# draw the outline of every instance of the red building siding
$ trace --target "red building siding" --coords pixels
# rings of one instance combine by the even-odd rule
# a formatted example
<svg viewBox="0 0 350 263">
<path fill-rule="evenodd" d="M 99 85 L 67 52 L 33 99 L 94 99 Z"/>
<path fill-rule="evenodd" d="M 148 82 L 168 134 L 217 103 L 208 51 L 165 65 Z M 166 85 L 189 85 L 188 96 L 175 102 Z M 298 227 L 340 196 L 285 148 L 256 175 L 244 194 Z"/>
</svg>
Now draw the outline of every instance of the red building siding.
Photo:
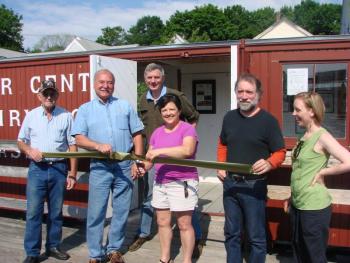
<svg viewBox="0 0 350 263">
<path fill-rule="evenodd" d="M 25 115 L 25 110 L 30 110 L 39 105 L 35 91 L 40 87 L 40 82 L 47 77 L 52 76 L 56 79 L 57 86 L 60 91 L 60 96 L 57 105 L 61 105 L 71 112 L 84 102 L 88 101 L 90 97 L 90 78 L 83 73 L 89 74 L 89 64 L 87 55 L 78 60 L 69 58 L 60 60 L 54 59 L 47 61 L 33 61 L 5 64 L 0 64 L 0 79 L 11 79 L 11 90 L 3 87 L 3 94 L 0 95 L 3 112 L 3 126 L 0 126 L 0 140 L 16 140 L 20 125 Z M 18 114 L 20 118 L 15 118 Z"/>
<path fill-rule="evenodd" d="M 256 75 L 261 79 L 264 90 L 264 95 L 261 103 L 264 108 L 268 110 L 282 123 L 282 89 L 283 85 L 282 80 L 282 65 L 289 63 L 297 64 L 298 63 L 315 63 L 324 62 L 329 63 L 340 62 L 350 64 L 350 40 L 325 40 L 323 41 L 313 41 L 290 43 L 281 42 L 270 44 L 245 43 L 245 48 L 241 60 L 245 62 L 242 66 L 243 71 L 248 71 Z M 295 139 L 285 138 L 286 143 L 288 148 L 292 148 L 295 143 Z M 338 140 L 345 145 L 350 145 L 350 134 L 348 133 L 345 139 Z M 349 116 L 346 125 L 346 130 L 349 130 Z M 350 112 L 350 108 L 347 104 L 347 112 Z M 347 86 L 350 87 L 349 76 Z M 350 101 L 349 91 L 347 101 Z M 350 71 L 350 67 L 348 65 L 348 75 Z"/>
</svg>

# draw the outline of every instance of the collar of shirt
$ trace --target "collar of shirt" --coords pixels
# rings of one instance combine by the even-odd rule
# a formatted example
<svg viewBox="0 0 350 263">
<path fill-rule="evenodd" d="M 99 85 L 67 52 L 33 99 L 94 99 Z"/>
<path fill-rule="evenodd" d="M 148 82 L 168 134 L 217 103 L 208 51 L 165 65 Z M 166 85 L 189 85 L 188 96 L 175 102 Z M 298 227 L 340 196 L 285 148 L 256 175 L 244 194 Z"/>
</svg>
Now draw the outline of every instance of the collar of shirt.
<svg viewBox="0 0 350 263">
<path fill-rule="evenodd" d="M 41 105 L 42 113 L 43 116 L 47 116 L 47 113 L 43 105 Z M 55 105 L 54 108 L 51 112 L 51 115 L 54 116 L 57 111 L 57 107 Z"/>
<path fill-rule="evenodd" d="M 96 99 L 99 103 L 103 105 L 110 104 L 115 100 L 117 100 L 117 98 L 112 96 L 110 96 L 107 100 L 106 102 L 105 102 L 99 98 Z"/>
<path fill-rule="evenodd" d="M 163 86 L 161 92 L 160 96 L 156 99 L 153 97 L 150 91 L 151 90 L 148 90 L 146 95 L 146 99 L 149 100 L 155 101 L 155 103 L 163 96 L 166 94 L 167 88 L 166 86 Z"/>
</svg>

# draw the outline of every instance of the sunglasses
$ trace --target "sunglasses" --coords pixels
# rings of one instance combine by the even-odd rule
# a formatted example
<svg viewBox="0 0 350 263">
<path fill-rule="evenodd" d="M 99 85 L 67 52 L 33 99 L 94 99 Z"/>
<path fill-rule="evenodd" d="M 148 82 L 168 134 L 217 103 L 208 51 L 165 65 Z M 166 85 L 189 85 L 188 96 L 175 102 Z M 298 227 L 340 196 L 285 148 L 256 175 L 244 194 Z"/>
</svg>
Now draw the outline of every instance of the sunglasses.
<svg viewBox="0 0 350 263">
<path fill-rule="evenodd" d="M 185 198 L 188 198 L 189 193 L 188 192 L 188 185 L 187 181 L 184 181 L 184 194 Z"/>
<path fill-rule="evenodd" d="M 304 143 L 303 139 L 302 141 L 301 139 L 297 144 L 293 151 L 292 157 L 294 161 L 299 155 L 301 150 Z"/>
<path fill-rule="evenodd" d="M 42 94 L 45 98 L 49 97 L 54 98 L 56 98 L 58 95 L 57 91 L 56 91 L 52 89 L 47 89 L 43 91 Z"/>
</svg>

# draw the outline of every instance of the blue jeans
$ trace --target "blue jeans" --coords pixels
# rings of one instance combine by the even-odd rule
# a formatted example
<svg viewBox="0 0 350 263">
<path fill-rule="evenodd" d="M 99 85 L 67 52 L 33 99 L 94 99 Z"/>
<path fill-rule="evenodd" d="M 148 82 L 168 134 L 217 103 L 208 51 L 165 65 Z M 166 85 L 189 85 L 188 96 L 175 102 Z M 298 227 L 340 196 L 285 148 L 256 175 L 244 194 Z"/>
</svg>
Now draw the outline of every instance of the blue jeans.
<svg viewBox="0 0 350 263">
<path fill-rule="evenodd" d="M 153 166 L 152 169 L 148 171 L 148 173 L 143 177 L 144 181 L 144 193 L 143 198 L 144 198 L 143 202 L 141 206 L 141 211 L 140 226 L 138 230 L 138 237 L 147 237 L 151 235 L 151 230 L 153 219 L 154 208 L 151 205 L 153 190 L 154 179 L 155 175 L 155 170 Z M 194 229 L 196 241 L 202 238 L 202 234 L 200 226 L 199 213 L 197 210 L 194 210 L 192 218 L 192 224 Z"/>
<path fill-rule="evenodd" d="M 225 215 L 225 223 L 224 227 L 225 241 L 225 246 L 227 254 L 227 263 L 242 262 L 241 247 L 241 239 L 242 233 L 241 228 L 245 223 L 245 230 L 247 234 L 250 249 L 250 253 L 248 262 L 256 263 L 265 262 L 266 252 L 266 220 L 265 211 L 266 207 L 267 185 L 266 180 L 239 180 L 227 178 L 223 182 L 224 191 L 223 200 Z"/>
<path fill-rule="evenodd" d="M 140 226 L 138 232 L 138 236 L 141 237 L 146 237 L 150 236 L 153 219 L 153 216 L 154 210 L 151 204 L 153 192 L 153 189 L 155 170 L 153 166 L 143 178 L 144 184 L 143 198 L 143 202 L 141 206 L 141 211 Z"/>
<path fill-rule="evenodd" d="M 125 230 L 130 208 L 132 195 L 133 183 L 131 176 L 131 161 L 116 162 L 108 160 L 104 161 L 98 160 L 93 160 L 90 165 L 89 190 L 87 220 L 87 242 L 90 258 L 102 259 L 106 254 L 115 251 L 119 251 L 125 238 Z M 103 240 L 103 234 L 109 195 L 111 191 L 112 197 L 112 204 L 113 212 L 108 236 L 108 240 L 105 251 L 102 244 Z"/>
<path fill-rule="evenodd" d="M 36 163 L 32 161 L 29 166 L 26 190 L 27 203 L 26 220 L 26 225 L 24 241 L 24 246 L 27 256 L 39 256 L 41 250 L 42 238 L 42 219 L 44 211 L 44 206 L 45 200 L 47 200 L 48 208 L 47 225 L 46 248 L 47 249 L 59 246 L 61 241 L 63 220 L 62 211 L 66 182 L 67 170 L 67 164 L 64 162 L 58 162 L 51 165 L 46 163 Z"/>
</svg>

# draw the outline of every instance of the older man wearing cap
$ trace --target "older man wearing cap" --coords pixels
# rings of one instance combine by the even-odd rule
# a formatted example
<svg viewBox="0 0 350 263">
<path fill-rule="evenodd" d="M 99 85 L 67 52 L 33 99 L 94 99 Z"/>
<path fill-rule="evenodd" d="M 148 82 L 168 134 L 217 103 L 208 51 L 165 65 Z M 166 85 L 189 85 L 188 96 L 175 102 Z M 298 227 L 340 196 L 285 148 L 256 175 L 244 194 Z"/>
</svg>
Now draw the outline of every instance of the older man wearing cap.
<svg viewBox="0 0 350 263">
<path fill-rule="evenodd" d="M 56 152 L 77 151 L 74 138 L 71 135 L 71 128 L 73 120 L 71 113 L 56 105 L 59 94 L 54 81 L 51 79 L 42 82 L 42 84 L 37 95 L 41 105 L 27 113 L 20 130 L 18 137 L 18 148 L 30 158 L 28 173 L 26 191 L 27 202 L 26 221 L 26 226 L 24 242 L 24 246 L 27 256 L 23 263 L 34 263 L 39 262 L 39 257 L 41 249 L 42 237 L 42 218 L 44 210 L 44 202 L 47 201 L 48 212 L 47 221 L 46 254 L 60 260 L 67 260 L 70 256 L 65 252 L 60 250 L 59 246 L 61 241 L 63 217 L 62 216 L 62 209 L 65 189 L 69 190 L 73 188 L 76 182 L 77 168 L 77 159 L 70 159 L 70 173 L 68 173 L 67 160 L 59 158 L 44 158 L 41 152 Z"/>
</svg>

